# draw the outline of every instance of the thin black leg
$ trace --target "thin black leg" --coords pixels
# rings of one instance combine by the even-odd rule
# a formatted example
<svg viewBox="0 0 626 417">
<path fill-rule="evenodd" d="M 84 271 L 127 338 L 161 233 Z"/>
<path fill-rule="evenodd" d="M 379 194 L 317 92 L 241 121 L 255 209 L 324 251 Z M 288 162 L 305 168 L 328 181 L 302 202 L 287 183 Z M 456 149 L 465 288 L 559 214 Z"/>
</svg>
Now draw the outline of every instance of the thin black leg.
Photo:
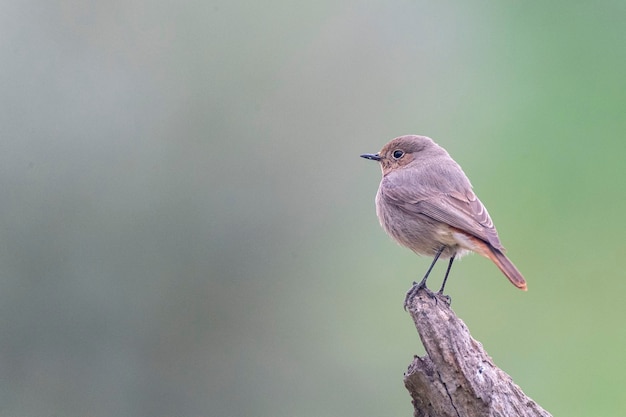
<svg viewBox="0 0 626 417">
<path fill-rule="evenodd" d="M 419 283 L 414 282 L 412 287 L 407 293 L 405 297 L 404 306 L 405 311 L 409 303 L 419 290 L 423 288 L 427 288 L 426 283 L 428 277 L 435 264 L 442 253 L 446 247 L 442 246 L 437 252 L 432 262 L 425 275 Z"/>
<path fill-rule="evenodd" d="M 421 288 L 426 286 L 426 282 L 429 275 L 434 266 L 441 254 L 445 248 L 445 246 L 442 246 L 438 251 L 435 256 L 431 264 L 422 280 L 421 279 L 420 283 L 416 285 Z"/>
<path fill-rule="evenodd" d="M 442 285 L 438 293 L 439 294 L 443 295 L 444 288 L 455 257 L 453 254 L 450 259 L 444 278 Z"/>
</svg>

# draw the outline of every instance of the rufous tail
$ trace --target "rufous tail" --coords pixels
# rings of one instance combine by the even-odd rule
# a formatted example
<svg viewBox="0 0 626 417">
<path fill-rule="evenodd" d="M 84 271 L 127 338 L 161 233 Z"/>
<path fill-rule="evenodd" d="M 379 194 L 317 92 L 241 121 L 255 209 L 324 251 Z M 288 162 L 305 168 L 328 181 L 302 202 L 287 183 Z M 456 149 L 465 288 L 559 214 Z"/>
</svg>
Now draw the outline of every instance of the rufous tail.
<svg viewBox="0 0 626 417">
<path fill-rule="evenodd" d="M 493 261 L 515 287 L 527 291 L 527 285 L 523 276 L 510 260 L 506 257 L 502 251 L 494 247 L 487 242 L 461 230 L 452 228 L 454 229 L 453 235 L 455 239 L 461 247 L 471 250 Z"/>
<path fill-rule="evenodd" d="M 512 284 L 521 289 L 525 291 L 527 290 L 527 285 L 525 279 L 519 271 L 511 261 L 499 250 L 488 245 L 490 250 L 486 255 L 493 261 L 509 280 Z"/>
</svg>

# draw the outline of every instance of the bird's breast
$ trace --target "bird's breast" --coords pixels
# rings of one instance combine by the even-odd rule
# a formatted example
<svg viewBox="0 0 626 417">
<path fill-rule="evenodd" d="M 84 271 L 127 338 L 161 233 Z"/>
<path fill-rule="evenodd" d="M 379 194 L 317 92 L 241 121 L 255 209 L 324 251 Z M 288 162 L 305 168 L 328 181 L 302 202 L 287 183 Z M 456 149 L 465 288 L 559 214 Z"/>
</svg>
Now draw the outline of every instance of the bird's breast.
<svg viewBox="0 0 626 417">
<path fill-rule="evenodd" d="M 458 243 L 453 234 L 453 230 L 447 225 L 422 214 L 418 212 L 410 212 L 387 200 L 379 189 L 376 199 L 376 210 L 379 221 L 382 227 L 397 243 L 410 249 L 419 254 L 434 256 L 442 246 L 447 247 L 440 257 L 445 258 L 452 256 L 460 250 Z"/>
</svg>

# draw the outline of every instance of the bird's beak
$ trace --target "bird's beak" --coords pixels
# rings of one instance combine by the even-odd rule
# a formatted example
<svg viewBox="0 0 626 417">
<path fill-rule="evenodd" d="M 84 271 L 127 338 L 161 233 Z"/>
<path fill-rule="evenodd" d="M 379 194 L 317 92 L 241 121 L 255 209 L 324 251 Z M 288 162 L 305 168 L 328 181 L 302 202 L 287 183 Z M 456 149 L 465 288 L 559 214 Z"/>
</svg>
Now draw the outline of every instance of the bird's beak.
<svg viewBox="0 0 626 417">
<path fill-rule="evenodd" d="M 377 161 L 380 161 L 381 159 L 380 155 L 378 153 L 376 154 L 363 154 L 359 156 L 366 159 Z"/>
</svg>

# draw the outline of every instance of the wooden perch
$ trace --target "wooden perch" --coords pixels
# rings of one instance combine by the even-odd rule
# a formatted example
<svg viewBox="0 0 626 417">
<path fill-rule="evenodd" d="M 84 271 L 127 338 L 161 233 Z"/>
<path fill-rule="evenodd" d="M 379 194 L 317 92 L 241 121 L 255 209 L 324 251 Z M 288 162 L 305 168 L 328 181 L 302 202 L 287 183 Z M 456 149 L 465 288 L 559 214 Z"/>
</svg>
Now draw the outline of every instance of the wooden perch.
<svg viewBox="0 0 626 417">
<path fill-rule="evenodd" d="M 441 295 L 437 295 L 426 289 L 421 289 L 410 301 L 408 307 L 426 351 L 427 355 L 423 357 L 415 357 L 403 379 L 412 399 L 415 417 L 472 417 L 476 416 L 503 417 L 548 417 L 551 415 L 523 393 L 507 374 L 496 366 L 483 348 L 481 344 L 472 338 L 465 324 L 454 314 L 449 305 L 449 299 Z"/>
</svg>

